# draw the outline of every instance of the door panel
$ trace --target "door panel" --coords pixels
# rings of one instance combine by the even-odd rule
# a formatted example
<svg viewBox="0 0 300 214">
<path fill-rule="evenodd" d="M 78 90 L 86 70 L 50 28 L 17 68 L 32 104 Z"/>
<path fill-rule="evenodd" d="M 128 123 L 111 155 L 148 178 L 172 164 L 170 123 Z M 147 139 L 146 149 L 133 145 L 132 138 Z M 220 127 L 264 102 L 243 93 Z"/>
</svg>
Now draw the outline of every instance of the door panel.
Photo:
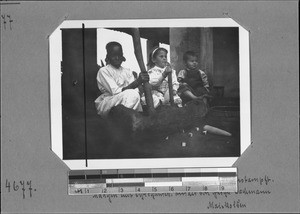
<svg viewBox="0 0 300 214">
<path fill-rule="evenodd" d="M 96 99 L 98 92 L 96 82 L 97 65 L 96 54 L 97 43 L 96 42 L 96 29 L 85 29 L 85 62 L 86 84 L 86 94 L 84 94 L 84 84 L 83 61 L 83 52 L 82 29 L 62 29 L 62 66 L 63 70 L 62 79 L 62 98 L 63 144 L 63 159 L 77 159 L 85 157 L 85 126 L 84 97 L 86 95 L 86 106 L 87 112 L 96 114 L 95 107 L 93 103 L 94 99 Z"/>
</svg>

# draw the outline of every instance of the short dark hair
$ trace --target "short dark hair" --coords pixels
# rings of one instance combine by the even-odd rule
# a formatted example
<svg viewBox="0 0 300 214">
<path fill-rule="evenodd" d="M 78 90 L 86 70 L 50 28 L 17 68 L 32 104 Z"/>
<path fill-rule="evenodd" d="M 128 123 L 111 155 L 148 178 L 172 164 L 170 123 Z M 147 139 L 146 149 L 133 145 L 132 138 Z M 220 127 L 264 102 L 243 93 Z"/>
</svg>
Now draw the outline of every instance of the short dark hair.
<svg viewBox="0 0 300 214">
<path fill-rule="evenodd" d="M 113 41 L 106 44 L 106 52 L 107 52 L 105 60 L 107 65 L 108 63 L 109 65 L 109 59 L 111 55 L 111 50 L 112 52 L 113 47 L 118 46 L 121 50 L 123 59 L 122 57 L 123 62 L 124 61 L 126 60 L 124 56 L 123 57 L 123 52 L 122 45 L 119 43 L 115 41 Z"/>
<path fill-rule="evenodd" d="M 122 45 L 119 43 L 115 41 L 112 41 L 106 44 L 106 51 L 109 52 L 111 51 L 113 47 L 117 46 L 120 47 L 121 51 L 122 49 Z"/>
<path fill-rule="evenodd" d="M 198 55 L 193 51 L 186 51 L 183 56 L 183 61 L 186 62 L 187 62 L 188 58 L 191 57 L 197 57 L 198 59 Z"/>
<path fill-rule="evenodd" d="M 168 53 L 168 52 L 165 48 L 161 47 L 157 47 L 153 49 L 153 50 L 149 55 L 147 66 L 149 66 L 151 68 L 155 66 L 155 63 L 151 60 L 156 57 L 160 50 L 161 51 L 165 51 L 167 55 Z"/>
</svg>

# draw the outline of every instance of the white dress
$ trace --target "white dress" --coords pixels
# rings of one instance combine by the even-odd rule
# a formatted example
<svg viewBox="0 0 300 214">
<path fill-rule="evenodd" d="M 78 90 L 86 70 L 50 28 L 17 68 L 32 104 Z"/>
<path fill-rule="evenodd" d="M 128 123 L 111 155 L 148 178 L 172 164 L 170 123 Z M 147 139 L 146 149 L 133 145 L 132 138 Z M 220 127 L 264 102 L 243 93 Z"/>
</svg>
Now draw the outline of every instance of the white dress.
<svg viewBox="0 0 300 214">
<path fill-rule="evenodd" d="M 98 114 L 102 116 L 106 116 L 109 112 L 111 108 L 117 105 L 121 104 L 128 108 L 140 111 L 142 110 L 140 103 L 140 97 L 139 93 L 138 88 L 134 89 L 129 89 L 122 91 L 122 88 L 126 87 L 135 80 L 131 70 L 123 67 L 116 68 L 111 65 L 107 65 L 99 69 L 97 76 L 97 83 L 98 87 L 102 94 L 95 100 L 95 104 Z"/>
<path fill-rule="evenodd" d="M 149 83 L 151 84 L 152 88 L 152 92 L 154 99 L 159 99 L 164 105 L 169 104 L 169 92 L 168 81 L 168 77 L 164 78 L 163 77 L 162 75 L 165 69 L 166 68 L 161 68 L 157 66 L 151 68 L 148 72 L 150 78 Z M 179 85 L 176 74 L 175 70 L 172 70 L 172 84 L 173 90 L 177 92 Z M 175 95 L 174 98 L 174 103 L 178 105 L 180 105 L 182 101 L 181 102 L 181 98 L 177 95 Z M 142 100 L 143 102 L 143 97 Z"/>
</svg>

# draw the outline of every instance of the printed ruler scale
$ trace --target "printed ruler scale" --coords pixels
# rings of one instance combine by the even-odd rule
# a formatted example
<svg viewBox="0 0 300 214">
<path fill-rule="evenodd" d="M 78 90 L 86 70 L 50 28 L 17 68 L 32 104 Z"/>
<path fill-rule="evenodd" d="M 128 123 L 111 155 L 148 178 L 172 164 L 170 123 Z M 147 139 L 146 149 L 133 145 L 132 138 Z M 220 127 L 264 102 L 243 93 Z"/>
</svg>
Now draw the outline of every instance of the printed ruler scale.
<svg viewBox="0 0 300 214">
<path fill-rule="evenodd" d="M 162 169 L 124 169 L 102 170 L 73 170 L 69 172 L 68 195 L 82 195 L 105 194 L 145 193 L 188 192 L 237 192 L 237 168 L 229 167 L 231 168 L 184 168 Z"/>
</svg>

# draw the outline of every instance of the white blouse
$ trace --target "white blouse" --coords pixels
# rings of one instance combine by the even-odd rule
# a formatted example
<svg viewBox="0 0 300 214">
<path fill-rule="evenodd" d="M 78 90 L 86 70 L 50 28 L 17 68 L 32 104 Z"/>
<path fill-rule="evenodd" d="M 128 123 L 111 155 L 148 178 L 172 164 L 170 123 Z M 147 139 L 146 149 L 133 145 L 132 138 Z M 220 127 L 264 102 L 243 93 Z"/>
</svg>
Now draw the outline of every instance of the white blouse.
<svg viewBox="0 0 300 214">
<path fill-rule="evenodd" d="M 168 90 L 168 77 L 164 78 L 163 77 L 162 75 L 165 69 L 166 68 L 161 68 L 157 66 L 151 68 L 148 72 L 150 78 L 149 82 L 153 87 L 154 90 L 158 90 L 164 93 Z M 178 84 L 176 73 L 175 70 L 172 70 L 172 80 L 173 90 L 177 90 L 179 86 L 179 82 Z"/>
</svg>

